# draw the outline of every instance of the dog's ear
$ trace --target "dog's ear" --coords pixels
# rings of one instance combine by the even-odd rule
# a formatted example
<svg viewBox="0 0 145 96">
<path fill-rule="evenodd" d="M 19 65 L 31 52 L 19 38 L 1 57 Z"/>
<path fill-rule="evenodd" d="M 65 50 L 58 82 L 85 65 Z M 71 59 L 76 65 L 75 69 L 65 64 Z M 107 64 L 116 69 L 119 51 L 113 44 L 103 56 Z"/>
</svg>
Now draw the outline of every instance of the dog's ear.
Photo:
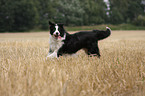
<svg viewBox="0 0 145 96">
<path fill-rule="evenodd" d="M 57 24 L 62 27 L 65 25 L 62 23 Z"/>
<path fill-rule="evenodd" d="M 49 20 L 49 24 L 50 26 L 55 25 L 55 24 L 50 21 Z"/>
</svg>

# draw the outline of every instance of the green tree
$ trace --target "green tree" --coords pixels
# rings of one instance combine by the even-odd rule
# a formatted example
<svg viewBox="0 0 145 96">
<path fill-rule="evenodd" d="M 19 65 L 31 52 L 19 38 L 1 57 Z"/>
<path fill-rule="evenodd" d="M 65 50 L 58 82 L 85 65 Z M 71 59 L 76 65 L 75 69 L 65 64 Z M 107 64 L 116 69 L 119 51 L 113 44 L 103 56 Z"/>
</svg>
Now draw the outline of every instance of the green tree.
<svg viewBox="0 0 145 96">
<path fill-rule="evenodd" d="M 0 3 L 0 32 L 8 31 L 12 31 L 13 30 L 13 26 L 12 26 L 14 22 L 13 18 L 14 16 L 13 17 L 14 11 L 14 3 L 11 2 L 11 0 L 1 0 Z"/>
<path fill-rule="evenodd" d="M 4 32 L 5 31 L 25 31 L 31 29 L 37 24 L 38 20 L 38 16 L 36 7 L 33 2 L 34 1 L 26 0 L 20 0 L 22 1 L 16 0 L 1 0 L 0 5 L 0 19 L 1 17 L 0 24 L 0 31 Z"/>
<path fill-rule="evenodd" d="M 143 9 L 144 5 L 140 2 L 143 0 L 109 0 L 110 4 L 110 22 L 114 24 L 127 23 L 132 23 L 139 15 L 144 13 L 144 7 Z"/>
<path fill-rule="evenodd" d="M 34 2 L 30 0 L 24 0 L 20 1 L 15 1 L 15 6 L 14 11 L 15 9 L 14 14 L 14 19 L 13 17 L 14 21 L 13 25 L 14 29 L 14 30 L 21 31 L 23 31 L 31 29 L 38 23 L 38 19 L 39 17 L 35 4 L 34 6 Z"/>
<path fill-rule="evenodd" d="M 140 15 L 143 15 L 144 13 L 144 8 L 145 4 L 144 6 L 141 2 L 143 1 L 142 0 L 132 0 L 134 1 L 129 1 L 128 8 L 129 10 L 127 12 L 127 18 L 132 24 L 132 21 L 135 22 L 133 21 L 139 17 L 140 18 L 139 14 Z"/>
<path fill-rule="evenodd" d="M 83 15 L 83 17 L 84 25 L 97 24 L 105 23 L 107 17 L 105 9 L 106 9 L 106 4 L 102 1 L 104 0 L 81 0 L 82 4 L 81 2 L 81 5 L 85 12 Z"/>
<path fill-rule="evenodd" d="M 59 0 L 58 2 L 58 6 L 56 6 L 57 10 L 57 12 L 56 10 L 57 14 L 55 18 L 53 19 L 56 19 L 56 23 L 58 21 L 59 22 L 63 22 L 67 25 L 82 25 L 82 21 L 83 22 L 82 16 L 84 12 L 83 8 L 81 8 L 79 0 Z"/>
<path fill-rule="evenodd" d="M 56 0 L 34 0 L 37 7 L 38 12 L 39 16 L 39 24 L 41 28 L 42 29 L 46 29 L 44 30 L 48 29 L 48 22 L 49 20 L 53 21 L 54 17 L 55 19 L 56 13 L 56 9 L 57 11 L 56 7 L 57 5 L 55 4 L 57 4 Z"/>
<path fill-rule="evenodd" d="M 110 4 L 110 22 L 114 24 L 118 24 L 126 22 L 125 21 L 126 16 L 127 18 L 127 14 L 126 14 L 128 10 L 128 6 L 129 2 L 128 0 L 109 0 Z"/>
<path fill-rule="evenodd" d="M 133 25 L 134 24 L 138 26 L 145 26 L 145 16 L 141 15 L 140 15 L 133 21 Z"/>
</svg>

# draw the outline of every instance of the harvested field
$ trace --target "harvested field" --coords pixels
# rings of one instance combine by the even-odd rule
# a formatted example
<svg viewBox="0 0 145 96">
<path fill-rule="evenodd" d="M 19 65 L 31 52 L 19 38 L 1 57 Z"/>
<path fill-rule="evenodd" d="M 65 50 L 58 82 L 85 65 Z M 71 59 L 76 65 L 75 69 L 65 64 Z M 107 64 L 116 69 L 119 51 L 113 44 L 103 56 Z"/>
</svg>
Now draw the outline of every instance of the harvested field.
<svg viewBox="0 0 145 96">
<path fill-rule="evenodd" d="M 88 57 L 83 51 L 79 51 L 77 57 L 61 57 L 58 59 L 50 59 L 46 60 L 49 45 L 48 44 L 49 36 L 48 32 L 28 33 L 0 33 L 0 96 L 145 96 L 145 35 L 145 31 L 112 31 L 112 35 L 110 37 L 99 42 L 101 57 L 99 60 L 97 57 Z"/>
</svg>

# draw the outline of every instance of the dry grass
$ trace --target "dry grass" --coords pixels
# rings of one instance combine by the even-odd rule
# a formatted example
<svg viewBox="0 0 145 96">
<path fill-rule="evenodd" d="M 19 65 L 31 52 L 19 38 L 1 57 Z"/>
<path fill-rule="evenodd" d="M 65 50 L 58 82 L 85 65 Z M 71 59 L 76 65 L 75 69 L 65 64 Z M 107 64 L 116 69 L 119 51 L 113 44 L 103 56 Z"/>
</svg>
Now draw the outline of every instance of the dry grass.
<svg viewBox="0 0 145 96">
<path fill-rule="evenodd" d="M 78 57 L 62 57 L 58 59 L 48 60 L 44 60 L 48 52 L 48 33 L 44 32 L 40 33 L 20 33 L 10 34 L 8 33 L 4 34 L 0 34 L 0 96 L 145 96 L 145 35 L 145 31 L 113 31 L 112 36 L 105 40 L 99 42 L 102 57 L 99 59 L 95 57 L 87 57 L 83 51 L 78 52 Z"/>
</svg>

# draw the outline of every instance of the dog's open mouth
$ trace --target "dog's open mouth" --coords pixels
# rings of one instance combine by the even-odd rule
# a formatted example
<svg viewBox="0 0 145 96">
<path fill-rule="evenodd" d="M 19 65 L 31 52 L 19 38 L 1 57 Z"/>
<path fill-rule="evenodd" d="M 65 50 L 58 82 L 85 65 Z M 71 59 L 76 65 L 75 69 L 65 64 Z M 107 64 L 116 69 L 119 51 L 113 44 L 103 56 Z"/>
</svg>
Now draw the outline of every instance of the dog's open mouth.
<svg viewBox="0 0 145 96">
<path fill-rule="evenodd" d="M 59 35 L 55 35 L 53 36 L 57 39 L 61 39 L 61 36 Z"/>
<path fill-rule="evenodd" d="M 55 38 L 58 38 L 59 35 L 54 35 Z"/>
</svg>

